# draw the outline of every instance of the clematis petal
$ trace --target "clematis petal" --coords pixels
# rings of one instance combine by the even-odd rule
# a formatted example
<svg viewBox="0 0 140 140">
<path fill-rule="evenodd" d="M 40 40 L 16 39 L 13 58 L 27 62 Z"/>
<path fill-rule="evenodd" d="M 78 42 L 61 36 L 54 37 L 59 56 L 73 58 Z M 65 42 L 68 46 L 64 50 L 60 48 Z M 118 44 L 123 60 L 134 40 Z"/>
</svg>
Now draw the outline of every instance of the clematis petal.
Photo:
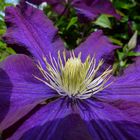
<svg viewBox="0 0 140 140">
<path fill-rule="evenodd" d="M 67 104 L 69 99 L 64 98 L 66 99 L 59 99 L 55 101 L 50 103 L 44 107 L 34 114 L 34 115 L 24 122 L 24 123 L 20 128 L 19 127 L 15 133 L 9 140 L 19 139 L 26 140 L 33 140 L 31 139 L 38 140 L 63 140 L 78 140 L 76 139 L 83 140 L 92 140 L 91 136 L 89 135 L 87 127 L 86 128 L 85 124 L 80 117 L 77 112 L 76 106 L 73 106 L 72 108 L 71 104 Z"/>
<path fill-rule="evenodd" d="M 80 107 L 80 115 L 86 124 L 91 135 L 93 139 L 100 140 L 100 139 L 111 140 L 118 139 L 125 140 L 130 139 L 134 140 L 138 140 L 140 136 L 140 123 L 136 121 L 134 117 L 137 113 L 137 116 L 140 116 L 134 109 L 140 107 L 140 101 L 140 97 L 138 97 L 139 101 L 139 103 L 134 104 L 136 103 L 133 100 L 137 98 L 135 96 L 133 99 L 126 97 L 120 95 L 119 97 L 115 97 L 115 94 L 114 97 L 110 98 L 111 97 L 101 98 L 101 97 L 90 99 L 85 100 L 85 102 L 81 102 Z"/>
<path fill-rule="evenodd" d="M 1 111 L 0 118 L 0 131 L 7 128 L 30 111 L 38 104 L 43 101 L 47 98 L 54 96 L 55 93 L 51 90 L 45 85 L 34 78 L 33 74 L 37 76 L 40 76 L 39 72 L 40 73 L 34 64 L 32 60 L 32 59 L 27 56 L 23 55 L 12 55 L 14 56 L 9 56 L 5 61 L 0 64 L 0 113 Z"/>
<path fill-rule="evenodd" d="M 137 57 L 134 64 L 132 64 L 127 68 L 122 76 L 118 77 L 116 77 L 113 84 L 101 92 L 100 92 L 93 96 L 93 98 L 85 100 L 85 102 L 81 105 L 80 109 L 81 113 L 81 117 L 87 122 L 87 127 L 88 125 L 92 135 L 95 136 L 95 139 L 103 139 L 104 136 L 107 139 L 131 139 L 138 140 L 140 136 L 140 105 L 140 66 L 139 68 L 140 62 L 140 57 Z M 89 120 L 90 117 L 90 122 Z"/>
<path fill-rule="evenodd" d="M 100 30 L 98 31 L 97 31 L 91 34 L 80 46 L 75 49 L 76 54 L 79 54 L 77 53 L 82 52 L 82 61 L 83 59 L 84 61 L 89 54 L 92 58 L 95 54 L 96 58 L 97 62 L 98 61 L 103 58 L 104 59 L 107 61 L 107 59 L 111 60 L 114 55 L 114 52 L 113 51 L 117 48 L 119 47 L 112 44 L 111 43 L 107 37 L 102 34 L 104 33 Z"/>
<path fill-rule="evenodd" d="M 106 89 L 109 94 L 115 95 L 116 93 L 120 95 L 120 94 L 123 95 L 133 96 L 138 95 L 140 96 L 140 66 L 139 68 L 140 62 L 140 57 L 137 57 L 135 60 L 135 62 L 133 64 L 129 65 L 121 76 L 113 77 L 114 81 L 112 85 Z"/>
<path fill-rule="evenodd" d="M 27 48 L 33 55 L 35 58 L 41 62 L 42 61 L 42 57 L 44 56 L 48 57 L 49 51 L 54 57 L 57 55 L 57 51 L 59 50 L 63 50 L 64 48 L 63 42 L 61 40 L 57 35 L 58 30 L 54 27 L 52 22 L 44 15 L 42 11 L 29 5 L 29 4 L 22 2 L 24 3 L 22 3 L 16 7 L 10 7 L 6 8 L 6 15 L 5 19 L 8 28 L 6 33 L 4 37 L 4 40 L 9 44 L 14 44 L 19 46 L 23 46 Z"/>
<path fill-rule="evenodd" d="M 44 0 L 44 2 L 46 2 L 51 5 L 52 9 L 57 13 L 61 15 L 63 15 L 64 13 L 64 15 L 68 13 L 69 11 L 69 9 L 67 9 L 68 2 L 71 3 L 69 1 L 61 0 Z"/>
<path fill-rule="evenodd" d="M 88 18 L 88 20 L 95 20 L 95 18 L 96 18 L 101 14 L 108 14 L 113 16 L 117 18 L 118 19 L 122 18 L 121 17 L 120 15 L 116 13 L 115 9 L 112 4 L 109 0 L 103 0 L 105 1 L 101 0 L 75 0 L 73 4 L 79 16 L 83 18 L 83 19 L 80 20 L 84 20 L 84 18 Z"/>
<path fill-rule="evenodd" d="M 140 133 L 139 135 L 140 125 L 135 121 L 131 121 L 129 117 L 127 117 L 125 113 L 125 109 L 122 110 L 114 106 L 117 102 L 104 102 L 98 101 L 94 99 L 90 99 L 81 101 L 78 101 L 77 104 L 69 104 L 69 100 L 59 99 L 58 100 L 50 103 L 37 112 L 31 117 L 23 123 L 9 139 L 10 140 L 14 140 L 15 138 L 25 140 L 35 139 L 36 140 L 46 140 L 44 139 L 51 140 L 66 140 L 64 139 L 71 140 L 78 140 L 76 139 L 85 140 L 92 140 L 94 139 L 99 140 L 103 139 L 108 140 L 120 139 L 124 140 L 129 139 L 129 138 L 138 140 Z"/>
<path fill-rule="evenodd" d="M 109 103 L 110 101 L 112 105 L 121 111 L 120 115 L 121 114 L 123 114 L 128 117 L 128 119 L 132 121 L 140 124 L 140 87 L 140 66 L 139 68 L 140 62 L 140 57 L 137 57 L 134 63 L 128 66 L 128 67 L 124 72 L 122 76 L 114 77 L 114 81 L 111 86 L 110 86 L 104 90 L 104 91 L 99 94 L 98 93 L 99 98 L 102 98 L 108 101 Z"/>
</svg>

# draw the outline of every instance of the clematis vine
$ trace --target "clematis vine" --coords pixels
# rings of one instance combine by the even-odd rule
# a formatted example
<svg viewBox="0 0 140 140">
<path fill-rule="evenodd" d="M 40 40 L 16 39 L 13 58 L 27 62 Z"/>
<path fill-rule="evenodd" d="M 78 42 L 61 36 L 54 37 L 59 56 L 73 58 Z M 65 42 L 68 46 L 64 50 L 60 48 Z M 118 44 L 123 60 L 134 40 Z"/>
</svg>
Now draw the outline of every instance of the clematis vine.
<svg viewBox="0 0 140 140">
<path fill-rule="evenodd" d="M 126 140 L 130 139 L 135 140 L 139 140 L 140 134 L 140 73 L 140 58 L 136 57 L 134 64 L 132 64 L 127 68 L 122 76 L 118 77 L 111 76 L 112 69 L 110 65 L 113 61 L 112 57 L 115 50 L 119 46 L 112 45 L 106 36 L 103 35 L 102 31 L 97 31 L 93 33 L 81 44 L 74 50 L 70 51 L 65 50 L 63 42 L 57 35 L 57 30 L 53 25 L 53 24 L 43 13 L 43 12 L 25 3 L 16 7 L 8 7 L 6 10 L 6 15 L 5 19 L 7 26 L 7 31 L 3 39 L 9 44 L 15 45 L 20 48 L 25 47 L 32 55 L 32 57 L 22 54 L 12 55 L 0 64 L 0 130 L 2 133 L 4 138 L 10 140 L 103 140 L 116 140 L 114 139 Z"/>
<path fill-rule="evenodd" d="M 60 14 L 62 15 L 68 12 L 70 7 L 73 7 L 76 11 L 76 12 L 81 20 L 81 21 L 85 20 L 84 21 L 94 20 L 101 14 L 106 14 L 111 15 L 117 18 L 118 19 L 122 18 L 121 17 L 116 11 L 112 4 L 109 0 L 27 0 L 27 1 L 37 5 L 41 4 L 42 2 L 46 2 L 50 5 L 51 5 L 54 10 L 55 11 Z"/>
</svg>

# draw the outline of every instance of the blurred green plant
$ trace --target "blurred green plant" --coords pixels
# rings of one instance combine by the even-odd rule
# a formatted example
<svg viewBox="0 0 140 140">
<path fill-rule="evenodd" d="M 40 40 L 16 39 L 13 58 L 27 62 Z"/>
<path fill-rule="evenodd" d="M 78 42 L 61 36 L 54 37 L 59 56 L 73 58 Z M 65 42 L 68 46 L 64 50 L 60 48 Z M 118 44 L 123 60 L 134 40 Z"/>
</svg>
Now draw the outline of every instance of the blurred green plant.
<svg viewBox="0 0 140 140">
<path fill-rule="evenodd" d="M 59 34 L 65 42 L 65 45 L 67 49 L 74 49 L 79 43 L 80 45 L 80 42 L 84 40 L 88 33 L 91 29 L 92 24 L 89 24 L 89 23 L 85 25 L 84 23 L 80 23 L 78 20 L 78 18 L 76 14 L 74 9 L 71 6 L 70 11 L 70 13 L 63 15 L 64 14 L 58 15 L 52 10 L 50 5 L 48 5 L 44 7 L 44 11 L 47 16 L 53 21 L 55 26 L 59 29 Z"/>
<path fill-rule="evenodd" d="M 137 43 L 137 31 L 136 31 L 133 36 L 132 36 L 127 44 L 126 44 L 121 48 L 116 51 L 116 56 L 115 60 L 116 60 L 113 66 L 113 69 L 114 75 L 120 75 L 127 66 L 131 63 L 132 63 L 132 58 L 138 56 L 140 56 L 140 52 L 136 52 L 134 51 L 136 47 Z"/>
<path fill-rule="evenodd" d="M 139 0 L 111 0 L 118 11 L 122 16 L 122 19 L 118 22 L 111 21 L 111 22 L 113 26 L 113 30 L 112 30 L 108 32 L 107 33 L 115 44 L 122 46 L 122 48 L 118 49 L 116 53 L 116 60 L 114 64 L 114 74 L 117 75 L 121 74 L 126 67 L 131 63 L 133 62 L 133 60 L 132 58 L 139 56 L 140 56 L 140 53 L 135 51 L 137 46 L 138 37 L 140 34 L 140 17 L 139 13 L 140 5 Z"/>
<path fill-rule="evenodd" d="M 13 54 L 15 53 L 13 49 L 7 47 L 7 45 L 2 41 L 2 37 L 6 30 L 6 26 L 4 22 L 4 11 L 5 7 L 12 5 L 12 3 L 8 3 L 4 1 L 6 0 L 0 0 L 0 61 L 4 60 L 8 55 Z"/>
<path fill-rule="evenodd" d="M 108 15 L 102 14 L 104 15 L 99 16 L 99 17 L 96 21 L 86 22 L 80 22 L 74 9 L 72 8 L 74 7 L 69 7 L 69 11 L 71 12 L 64 14 L 66 15 L 60 14 L 62 15 L 57 15 L 52 9 L 50 5 L 47 5 L 43 7 L 43 9 L 46 15 L 53 21 L 55 26 L 59 29 L 59 33 L 62 38 L 65 42 L 66 48 L 70 49 L 74 49 L 77 46 L 83 41 L 86 39 L 86 38 L 90 33 L 95 31 L 100 28 L 111 28 L 111 23 L 109 18 L 115 18 Z"/>
</svg>

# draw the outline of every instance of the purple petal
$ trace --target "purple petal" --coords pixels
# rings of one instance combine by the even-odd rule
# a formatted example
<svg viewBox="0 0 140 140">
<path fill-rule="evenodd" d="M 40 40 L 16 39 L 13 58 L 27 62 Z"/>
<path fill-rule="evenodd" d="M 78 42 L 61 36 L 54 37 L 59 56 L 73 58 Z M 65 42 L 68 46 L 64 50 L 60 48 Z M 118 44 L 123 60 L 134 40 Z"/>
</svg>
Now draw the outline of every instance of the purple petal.
<svg viewBox="0 0 140 140">
<path fill-rule="evenodd" d="M 25 121 L 25 122 L 16 132 L 9 140 L 17 139 L 28 140 L 33 140 L 31 139 L 38 140 L 79 140 L 92 140 L 91 136 L 89 135 L 88 130 L 84 123 L 76 111 L 76 105 L 73 109 L 70 104 L 67 103 L 67 99 L 59 99 L 59 100 L 52 102 L 44 107 L 39 111 L 32 116 L 32 117 Z"/>
<path fill-rule="evenodd" d="M 140 77 L 139 79 L 140 75 L 139 76 L 140 70 L 139 66 L 140 64 L 140 57 L 136 59 L 136 63 L 129 66 L 121 77 L 116 77 L 113 84 L 103 91 L 99 93 L 94 96 L 94 100 L 88 100 L 87 104 L 91 106 L 91 111 L 87 112 L 87 115 L 85 111 L 83 115 L 88 119 L 88 115 L 92 116 L 90 112 L 94 111 L 93 115 L 98 119 L 99 119 L 103 120 L 101 122 L 97 120 L 97 125 L 95 122 L 94 126 L 98 129 L 101 129 L 106 130 L 107 128 L 110 132 L 103 131 L 102 136 L 104 135 L 108 136 L 107 139 L 111 136 L 114 140 L 113 136 L 119 139 L 129 139 L 129 138 L 138 140 L 140 136 L 139 132 L 140 130 L 140 91 Z M 91 124 L 92 134 L 94 134 L 93 126 Z M 105 119 L 110 121 L 105 121 L 107 123 L 103 123 Z M 117 131 L 114 135 L 113 135 L 113 131 Z M 112 135 L 107 135 L 107 133 L 109 134 L 110 133 Z M 97 104 L 96 102 L 97 99 Z M 97 139 L 99 138 L 94 138 Z"/>
<path fill-rule="evenodd" d="M 101 0 L 75 0 L 73 3 L 74 6 L 80 17 L 82 16 L 84 19 L 85 17 L 89 19 L 89 20 L 93 20 L 101 14 L 108 14 L 113 16 L 117 18 L 118 19 L 122 18 L 121 17 L 120 15 L 116 13 L 115 9 L 112 4 L 109 0 L 103 0 L 105 1 Z"/>
<path fill-rule="evenodd" d="M 134 63 L 128 66 L 122 75 L 117 77 L 113 77 L 114 79 L 114 83 L 107 89 L 106 89 L 109 93 L 113 94 L 113 95 L 117 93 L 118 94 L 125 95 L 129 95 L 133 96 L 138 95 L 140 96 L 140 66 L 139 68 L 140 64 L 140 57 L 138 57 L 136 58 Z"/>
<path fill-rule="evenodd" d="M 135 120 L 134 116 L 140 117 L 140 113 L 133 110 L 133 109 L 138 108 L 140 107 L 140 97 L 139 99 L 139 103 L 137 104 L 134 103 L 134 101 L 129 101 L 130 97 L 129 99 L 121 95 L 117 98 L 114 97 L 114 99 L 106 97 L 106 99 L 101 98 L 101 97 L 97 99 L 89 99 L 84 102 L 80 102 L 82 103 L 80 113 L 82 119 L 85 120 L 91 135 L 94 139 L 98 140 L 102 139 L 109 140 L 119 139 L 123 140 L 130 139 L 138 140 L 140 136 L 140 123 Z"/>
<path fill-rule="evenodd" d="M 133 122 L 126 110 L 133 105 L 131 104 L 125 106 L 126 102 L 118 102 L 121 100 L 116 100 L 111 101 L 107 100 L 102 100 L 90 99 L 81 101 L 76 105 L 69 104 L 67 100 L 63 100 L 58 99 L 57 101 L 52 102 L 44 107 L 39 111 L 34 114 L 34 115 L 24 122 L 24 124 L 19 128 L 17 130 L 9 140 L 17 139 L 28 140 L 46 140 L 44 139 L 51 140 L 78 140 L 76 139 L 85 140 L 94 140 L 92 139 L 101 140 L 101 139 L 110 140 L 119 139 L 124 140 L 129 138 L 138 140 L 140 133 L 139 134 L 140 126 L 134 119 Z"/>
<path fill-rule="evenodd" d="M 116 77 L 114 83 L 108 87 L 108 88 L 101 92 L 96 94 L 93 99 L 88 99 L 81 107 L 81 116 L 83 116 L 83 119 L 88 121 L 87 125 L 88 125 L 91 131 L 91 134 L 93 134 L 97 140 L 100 139 L 104 136 L 105 136 L 108 140 L 110 136 L 113 140 L 113 138 L 124 139 L 129 139 L 129 138 L 138 140 L 140 136 L 140 105 L 140 66 L 139 68 L 140 62 L 140 57 L 137 57 L 134 64 L 132 64 L 127 68 L 122 76 L 118 77 Z M 97 136 L 95 129 L 93 128 L 96 127 L 96 130 L 102 129 L 101 130 Z M 100 138 L 99 135 L 101 135 L 102 137 Z M 82 110 L 85 110 L 84 113 Z M 89 121 L 89 117 L 91 121 Z M 87 109 L 84 108 L 86 107 Z"/>
<path fill-rule="evenodd" d="M 67 10 L 66 5 L 69 4 L 65 1 L 67 0 L 43 0 L 43 2 L 47 2 L 50 6 L 51 4 L 51 6 L 56 13 L 61 14 L 59 15 L 66 14 L 68 12 L 68 8 Z M 34 0 L 32 0 L 32 1 L 33 1 Z"/>
<path fill-rule="evenodd" d="M 58 49 L 62 51 L 64 48 L 63 42 L 61 40 L 57 35 L 57 30 L 53 25 L 53 24 L 43 13 L 43 12 L 27 4 L 23 3 L 22 4 L 17 6 L 18 7 L 10 7 L 6 8 L 6 15 L 5 19 L 8 28 L 6 33 L 4 37 L 4 40 L 9 44 L 15 44 L 19 46 L 23 46 L 27 48 L 33 55 L 36 59 L 42 61 L 42 57 L 44 56 L 48 57 L 49 51 L 55 58 L 57 54 Z"/>
<path fill-rule="evenodd" d="M 123 75 L 118 77 L 114 77 L 114 81 L 113 84 L 103 91 L 100 95 L 104 96 L 104 98 L 109 100 L 113 102 L 112 103 L 114 102 L 114 105 L 112 105 L 116 107 L 120 110 L 122 110 L 122 114 L 125 114 L 131 121 L 135 121 L 135 122 L 140 124 L 140 88 L 140 66 L 139 68 L 140 62 L 140 57 L 138 57 L 135 59 L 135 63 L 132 64 L 125 70 Z"/>
<path fill-rule="evenodd" d="M 35 79 L 33 75 L 40 76 L 39 73 L 40 73 L 33 62 L 28 56 L 22 55 L 12 55 L 14 56 L 9 56 L 4 62 L 0 64 L 0 114 L 0 130 L 6 129 L 8 127 L 14 123 L 30 111 L 38 104 L 43 101 L 47 98 L 54 96 L 53 91 L 50 90 L 47 86 L 43 84 L 39 81 Z"/>
<path fill-rule="evenodd" d="M 103 59 L 107 61 L 107 59 L 111 58 L 113 61 L 112 57 L 114 54 L 113 50 L 114 51 L 117 47 L 118 49 L 118 46 L 113 45 L 106 36 L 105 37 L 100 29 L 99 31 L 97 31 L 91 34 L 79 47 L 75 49 L 76 54 L 79 54 L 77 53 L 82 52 L 82 61 L 83 59 L 84 61 L 89 54 L 92 58 L 95 54 L 96 58 L 97 62 L 98 61 L 103 58 Z"/>
</svg>

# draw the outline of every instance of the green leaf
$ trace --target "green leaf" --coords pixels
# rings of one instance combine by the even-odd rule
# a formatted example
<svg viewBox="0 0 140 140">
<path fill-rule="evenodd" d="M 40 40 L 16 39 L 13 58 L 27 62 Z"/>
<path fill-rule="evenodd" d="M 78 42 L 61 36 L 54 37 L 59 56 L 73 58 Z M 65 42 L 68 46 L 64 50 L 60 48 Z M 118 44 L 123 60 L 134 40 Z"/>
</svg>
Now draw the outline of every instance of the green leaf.
<svg viewBox="0 0 140 140">
<path fill-rule="evenodd" d="M 95 24 L 100 26 L 104 28 L 110 28 L 111 30 L 112 26 L 111 28 L 111 23 L 107 15 L 103 14 L 102 15 L 98 17 L 98 19 L 94 22 Z"/>
<path fill-rule="evenodd" d="M 66 28 L 68 30 L 71 26 L 75 25 L 75 24 L 78 20 L 78 18 L 77 17 L 73 17 L 73 19 L 72 17 L 69 23 Z"/>
<path fill-rule="evenodd" d="M 115 44 L 120 45 L 118 46 L 123 46 L 123 43 L 119 40 L 115 38 L 111 37 L 109 37 L 112 43 L 113 42 Z"/>
<path fill-rule="evenodd" d="M 127 63 L 127 60 L 123 60 L 125 61 L 120 61 L 120 67 L 125 67 Z"/>
<path fill-rule="evenodd" d="M 5 29 L 0 29 L 0 35 L 3 35 L 5 33 Z"/>
<path fill-rule="evenodd" d="M 117 51 L 118 57 L 120 62 L 121 61 L 124 59 L 125 54 L 123 52 Z"/>
<path fill-rule="evenodd" d="M 129 51 L 127 55 L 130 56 L 134 56 L 132 57 L 136 56 L 140 56 L 140 52 L 135 52 L 131 51 L 130 53 Z"/>
<path fill-rule="evenodd" d="M 124 1 L 120 0 L 122 1 L 118 0 L 113 0 L 114 4 L 117 8 L 120 8 L 128 10 L 131 8 L 133 8 L 136 4 L 135 0 L 129 0 L 131 1 L 127 0 L 122 0 Z"/>
<path fill-rule="evenodd" d="M 138 32 L 136 30 L 135 32 L 129 41 L 127 47 L 128 45 L 128 49 L 131 50 L 135 48 L 137 43 L 137 36 Z"/>
</svg>

